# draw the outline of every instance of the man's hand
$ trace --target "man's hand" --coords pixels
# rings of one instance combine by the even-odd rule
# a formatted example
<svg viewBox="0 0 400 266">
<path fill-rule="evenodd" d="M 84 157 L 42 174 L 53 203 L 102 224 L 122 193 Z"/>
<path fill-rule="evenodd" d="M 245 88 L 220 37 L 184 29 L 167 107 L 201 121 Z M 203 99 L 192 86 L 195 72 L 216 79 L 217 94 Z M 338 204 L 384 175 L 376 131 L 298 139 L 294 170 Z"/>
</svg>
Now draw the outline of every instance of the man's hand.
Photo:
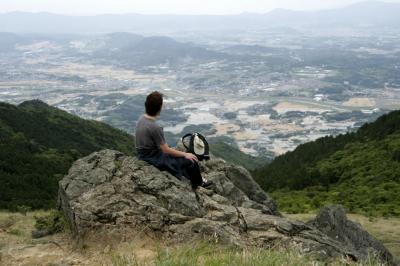
<svg viewBox="0 0 400 266">
<path fill-rule="evenodd" d="M 165 144 L 160 145 L 160 148 L 164 153 L 172 155 L 174 157 L 183 157 L 193 162 L 198 162 L 198 158 L 193 154 L 192 153 L 188 153 L 176 150 L 169 147 L 168 144 L 164 143 Z"/>
<path fill-rule="evenodd" d="M 185 153 L 185 157 L 183 158 L 185 158 L 192 161 L 193 162 L 198 162 L 198 159 L 194 154 L 190 153 Z"/>
</svg>

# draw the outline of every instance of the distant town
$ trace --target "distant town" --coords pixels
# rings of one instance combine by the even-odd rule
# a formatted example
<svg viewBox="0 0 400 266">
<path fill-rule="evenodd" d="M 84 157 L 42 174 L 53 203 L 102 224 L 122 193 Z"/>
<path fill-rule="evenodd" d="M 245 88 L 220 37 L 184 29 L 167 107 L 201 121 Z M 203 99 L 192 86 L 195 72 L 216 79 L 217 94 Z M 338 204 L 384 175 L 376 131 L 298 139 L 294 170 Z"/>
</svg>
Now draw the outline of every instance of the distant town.
<svg viewBox="0 0 400 266">
<path fill-rule="evenodd" d="M 211 32 L 196 35 L 177 33 L 166 36 L 150 36 L 127 33 L 84 35 L 45 35 L 0 33 L 0 101 L 18 103 L 30 99 L 40 99 L 50 104 L 82 117 L 102 121 L 133 134 L 135 121 L 142 114 L 144 97 L 151 91 L 157 90 L 162 92 L 166 99 L 163 113 L 160 119 L 169 141 L 173 146 L 184 133 L 195 131 L 203 132 L 211 141 L 220 141 L 236 146 L 248 154 L 269 157 L 273 157 L 294 149 L 298 145 L 323 136 L 340 134 L 353 130 L 387 112 L 400 107 L 400 32 L 396 30 L 383 30 L 377 35 L 360 34 L 356 32 L 339 36 L 325 32 L 290 31 L 281 27 L 255 31 Z"/>
</svg>

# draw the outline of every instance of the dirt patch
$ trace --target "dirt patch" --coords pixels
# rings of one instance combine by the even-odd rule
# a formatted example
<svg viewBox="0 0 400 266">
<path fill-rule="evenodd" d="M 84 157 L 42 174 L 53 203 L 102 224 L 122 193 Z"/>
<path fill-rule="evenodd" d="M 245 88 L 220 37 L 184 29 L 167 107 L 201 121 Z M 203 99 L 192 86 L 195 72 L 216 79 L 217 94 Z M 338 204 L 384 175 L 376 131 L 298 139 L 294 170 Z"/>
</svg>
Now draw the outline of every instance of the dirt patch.
<svg viewBox="0 0 400 266">
<path fill-rule="evenodd" d="M 242 109 L 245 109 L 249 107 L 253 106 L 257 104 L 263 104 L 263 102 L 259 101 L 234 101 L 228 100 L 230 101 L 225 101 L 224 105 L 225 109 L 231 111 L 236 112 Z"/>
<path fill-rule="evenodd" d="M 109 234 L 102 232 L 90 233 L 83 239 L 74 238 L 71 232 L 60 233 L 38 239 L 32 239 L 31 234 L 35 224 L 34 215 L 43 215 L 47 212 L 40 211 L 38 212 L 31 212 L 26 215 L 16 213 L 0 212 L 0 223 L 2 226 L 0 232 L 0 265 L 4 266 L 19 265 L 114 265 L 114 261 L 121 257 L 133 257 L 137 262 L 144 263 L 151 262 L 155 257 L 157 253 L 157 248 L 165 246 L 161 241 L 156 242 L 143 231 L 135 230 L 113 231 Z"/>
<path fill-rule="evenodd" d="M 253 132 L 247 131 L 240 131 L 242 132 L 238 132 L 234 133 L 234 138 L 238 141 L 244 141 L 253 140 L 257 140 L 258 136 L 259 135 Z"/>
<path fill-rule="evenodd" d="M 268 132 L 275 131 L 290 132 L 301 131 L 302 129 L 302 128 L 296 125 L 292 124 L 271 124 L 273 125 L 268 125 L 263 127 L 263 130 L 268 133 Z"/>
<path fill-rule="evenodd" d="M 3 247 L 0 246 L 0 265 L 8 266 L 15 265 L 47 265 L 51 264 L 72 265 L 113 265 L 113 260 L 117 260 L 120 256 L 127 257 L 132 256 L 137 261 L 143 263 L 151 262 L 155 257 L 157 253 L 157 244 L 152 240 L 144 235 L 135 238 L 131 238 L 124 240 L 117 236 L 113 238 L 113 236 L 105 237 L 94 237 L 83 240 L 74 239 L 70 233 L 62 233 L 36 240 L 32 239 L 30 241 L 22 243 L 3 243 Z"/>
<path fill-rule="evenodd" d="M 281 114 L 292 111 L 311 112 L 316 112 L 320 113 L 326 111 L 326 110 L 321 108 L 309 106 L 301 104 L 286 102 L 281 102 L 274 106 L 273 109 L 280 114 Z"/>
<path fill-rule="evenodd" d="M 344 105 L 342 106 L 353 107 L 375 107 L 376 105 L 376 103 L 374 99 L 368 98 L 352 98 L 342 104 Z"/>
<path fill-rule="evenodd" d="M 215 126 L 217 130 L 217 134 L 220 135 L 226 135 L 230 133 L 239 131 L 240 130 L 240 126 L 233 124 L 218 124 Z"/>
</svg>

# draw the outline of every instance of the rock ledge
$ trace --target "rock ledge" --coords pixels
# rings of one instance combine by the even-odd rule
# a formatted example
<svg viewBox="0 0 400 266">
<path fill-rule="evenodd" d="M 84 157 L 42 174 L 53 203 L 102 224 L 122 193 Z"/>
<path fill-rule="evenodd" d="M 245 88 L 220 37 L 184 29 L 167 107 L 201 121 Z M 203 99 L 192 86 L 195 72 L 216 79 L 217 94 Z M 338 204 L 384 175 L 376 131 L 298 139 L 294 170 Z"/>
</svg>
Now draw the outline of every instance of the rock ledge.
<svg viewBox="0 0 400 266">
<path fill-rule="evenodd" d="M 337 220 L 323 219 L 322 225 L 319 218 L 307 224 L 285 218 L 278 212 L 275 202 L 255 183 L 248 171 L 241 167 L 229 164 L 220 159 L 214 159 L 202 164 L 203 175 L 215 183 L 212 190 L 200 189 L 193 191 L 189 183 L 180 181 L 168 173 L 160 171 L 154 167 L 134 157 L 129 157 L 117 151 L 105 150 L 92 154 L 75 162 L 65 177 L 59 182 L 59 204 L 76 235 L 81 235 L 103 227 L 119 227 L 146 228 L 158 233 L 170 241 L 180 242 L 208 238 L 217 238 L 220 242 L 243 246 L 251 246 L 270 247 L 278 244 L 297 247 L 304 253 L 310 253 L 322 259 L 334 257 L 346 257 L 353 260 L 360 260 L 366 258 L 366 247 L 375 250 L 383 260 L 394 265 L 390 253 L 379 243 L 371 238 L 361 246 L 355 243 L 350 231 L 355 227 L 346 218 L 344 214 Z M 343 237 L 335 237 L 335 232 L 328 224 L 339 225 L 344 228 L 341 232 Z"/>
</svg>

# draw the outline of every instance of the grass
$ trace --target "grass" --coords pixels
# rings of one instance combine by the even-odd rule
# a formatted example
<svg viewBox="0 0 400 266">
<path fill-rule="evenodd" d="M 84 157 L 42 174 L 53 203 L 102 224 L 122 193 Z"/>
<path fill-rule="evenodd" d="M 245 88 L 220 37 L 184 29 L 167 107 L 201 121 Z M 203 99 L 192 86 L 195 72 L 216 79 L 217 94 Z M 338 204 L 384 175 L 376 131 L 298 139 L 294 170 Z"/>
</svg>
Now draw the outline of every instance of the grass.
<svg viewBox="0 0 400 266">
<path fill-rule="evenodd" d="M 0 229 L 2 230 L 6 230 L 13 226 L 16 222 L 17 221 L 17 217 L 14 215 L 6 215 L 3 213 L 2 215 L 0 212 Z"/>
<path fill-rule="evenodd" d="M 167 249 L 159 251 L 155 260 L 155 265 L 160 266 L 190 265 L 213 266 L 226 265 L 232 266 L 247 265 L 251 266 L 272 265 L 307 265 L 312 265 L 312 260 L 297 253 L 292 251 L 287 252 L 256 248 L 248 249 L 244 249 L 229 247 L 224 247 L 207 243 L 201 243 L 194 246 L 188 245 L 173 249 Z"/>
<path fill-rule="evenodd" d="M 226 246 L 205 242 L 173 246 L 168 246 L 150 239 L 138 234 L 136 239 L 129 238 L 129 241 L 121 241 L 111 238 L 106 241 L 93 240 L 85 242 L 86 250 L 76 249 L 68 237 L 68 233 L 56 234 L 55 238 L 32 240 L 31 232 L 35 227 L 35 216 L 49 216 L 52 212 L 37 211 L 29 212 L 25 215 L 18 213 L 0 212 L 0 255 L 3 248 L 22 246 L 29 247 L 29 250 L 37 250 L 29 259 L 22 257 L 29 264 L 45 258 L 48 263 L 56 263 L 68 256 L 91 265 L 140 266 L 150 265 L 159 266 L 184 266 L 188 265 L 211 266 L 231 266 L 242 265 L 246 266 L 271 265 L 282 265 L 295 266 L 306 265 L 321 266 L 326 264 L 321 262 L 317 262 L 311 257 L 302 255 L 297 250 L 287 250 L 284 246 L 276 249 L 242 248 Z M 370 232 L 383 242 L 396 256 L 400 246 L 397 241 L 400 237 L 400 219 L 396 218 L 391 219 L 377 218 L 372 219 L 363 216 L 349 214 L 350 219 L 358 221 Z M 379 264 L 372 258 L 360 264 L 351 264 L 347 261 L 338 259 L 328 265 L 361 265 L 374 266 Z M 291 218 L 302 220 L 308 220 L 313 218 L 314 214 L 299 214 L 297 215 L 287 215 Z M 56 245 L 41 245 L 55 241 L 63 247 L 62 253 L 55 256 L 53 252 L 61 252 Z M 27 251 L 23 247 L 21 252 Z M 105 249 L 104 245 L 110 246 Z"/>
<path fill-rule="evenodd" d="M 27 212 L 25 215 L 21 213 L 12 213 L 5 211 L 0 211 L 0 232 L 2 232 L 0 235 L 0 245 L 13 244 L 23 244 L 30 243 L 32 239 L 31 237 L 31 233 L 34 228 L 35 221 L 34 216 L 37 215 L 43 215 L 48 212 L 43 211 Z"/>
<path fill-rule="evenodd" d="M 250 249 L 244 249 L 222 246 L 205 242 L 201 242 L 193 245 L 182 245 L 171 248 L 165 247 L 158 247 L 154 257 L 149 260 L 140 260 L 134 253 L 130 254 L 125 254 L 115 253 L 111 255 L 111 262 L 113 266 L 139 266 L 143 265 L 166 266 L 224 266 L 239 266 L 284 265 L 291 265 L 295 266 L 306 265 L 315 265 L 311 259 L 294 252 L 275 251 L 266 249 L 260 249 L 256 248 Z"/>
<path fill-rule="evenodd" d="M 304 266 L 308 265 L 313 266 L 325 265 L 342 266 L 359 266 L 363 265 L 368 266 L 376 266 L 381 264 L 371 257 L 361 263 L 352 263 L 343 259 L 339 259 L 328 262 L 317 262 L 311 258 L 313 257 L 305 256 L 294 250 L 287 250 L 283 248 L 277 250 L 256 248 L 243 249 L 239 248 L 222 246 L 205 242 L 192 245 L 186 245 L 169 248 L 163 248 L 158 250 L 154 259 L 150 261 L 140 261 L 132 254 L 113 254 L 112 265 L 117 266 L 139 266 L 143 265 L 166 266 L 279 266 L 283 265 L 292 266 Z"/>
<path fill-rule="evenodd" d="M 115 254 L 111 255 L 111 264 L 114 266 L 138 266 L 140 265 L 137 259 L 134 255 L 126 255 L 118 254 Z"/>
<path fill-rule="evenodd" d="M 385 246 L 395 257 L 400 258 L 400 218 L 385 218 L 367 217 L 362 215 L 356 214 L 347 214 L 348 218 L 353 221 L 360 223 L 362 227 L 377 239 L 382 242 Z M 307 221 L 312 219 L 316 216 L 312 213 L 307 214 L 286 214 L 284 215 L 292 219 L 296 219 L 302 221 Z"/>
<path fill-rule="evenodd" d="M 19 229 L 10 229 L 8 233 L 12 235 L 19 236 L 24 236 L 24 232 Z"/>
</svg>

